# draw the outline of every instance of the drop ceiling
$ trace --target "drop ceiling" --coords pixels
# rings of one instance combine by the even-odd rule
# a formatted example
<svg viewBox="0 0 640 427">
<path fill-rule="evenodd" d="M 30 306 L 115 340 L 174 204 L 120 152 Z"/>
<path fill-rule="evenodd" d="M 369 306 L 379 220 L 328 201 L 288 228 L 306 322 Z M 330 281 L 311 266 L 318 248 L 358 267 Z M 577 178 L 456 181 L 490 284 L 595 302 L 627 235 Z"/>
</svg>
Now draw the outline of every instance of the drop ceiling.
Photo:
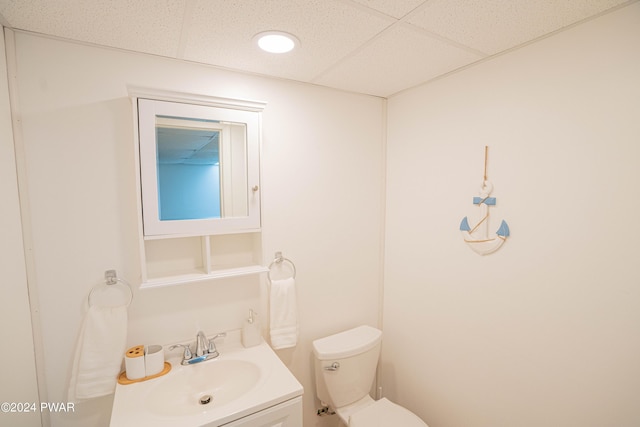
<svg viewBox="0 0 640 427">
<path fill-rule="evenodd" d="M 6 27 L 78 41 L 212 65 L 223 68 L 326 86 L 349 91 L 385 97 L 522 45 L 636 1 L 617 0 L 111 0 L 0 0 L 0 23 Z M 275 55 L 259 51 L 252 40 L 254 35 L 267 30 L 280 30 L 296 35 L 302 45 L 296 50 L 287 54 Z"/>
</svg>

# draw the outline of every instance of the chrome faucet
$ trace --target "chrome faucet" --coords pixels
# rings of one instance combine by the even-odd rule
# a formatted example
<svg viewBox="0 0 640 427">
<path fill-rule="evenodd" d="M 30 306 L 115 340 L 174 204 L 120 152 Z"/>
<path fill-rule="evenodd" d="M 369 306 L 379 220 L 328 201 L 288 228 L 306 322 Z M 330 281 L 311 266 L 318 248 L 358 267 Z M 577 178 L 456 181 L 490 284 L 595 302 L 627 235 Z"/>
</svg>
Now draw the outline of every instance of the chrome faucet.
<svg viewBox="0 0 640 427">
<path fill-rule="evenodd" d="M 198 331 L 196 338 L 196 357 L 198 357 L 202 356 L 206 353 L 208 353 L 208 350 L 209 346 L 208 341 L 205 335 L 202 331 Z"/>
<path fill-rule="evenodd" d="M 216 335 L 211 339 L 207 339 L 205 335 L 202 331 L 198 331 L 196 338 L 195 348 L 196 346 L 195 357 L 192 352 L 189 345 L 177 344 L 171 346 L 168 350 L 172 350 L 178 347 L 184 348 L 183 358 L 180 364 L 185 365 L 194 364 L 206 361 L 215 358 L 219 356 L 214 340 L 217 338 L 226 337 L 226 333 L 220 333 Z"/>
</svg>

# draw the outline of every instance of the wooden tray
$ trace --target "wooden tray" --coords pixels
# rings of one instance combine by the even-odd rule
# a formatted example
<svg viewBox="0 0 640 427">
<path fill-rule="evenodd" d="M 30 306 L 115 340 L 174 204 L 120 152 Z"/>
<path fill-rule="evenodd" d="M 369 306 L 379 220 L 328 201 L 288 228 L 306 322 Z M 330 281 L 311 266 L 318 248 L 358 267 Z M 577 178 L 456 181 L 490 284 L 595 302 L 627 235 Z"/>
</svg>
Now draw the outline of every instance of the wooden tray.
<svg viewBox="0 0 640 427">
<path fill-rule="evenodd" d="M 118 383 L 123 385 L 127 385 L 131 384 L 145 381 L 159 377 L 167 374 L 172 369 L 172 365 L 168 362 L 164 362 L 164 369 L 157 374 L 138 379 L 131 380 L 126 377 L 126 371 L 122 372 L 118 377 Z"/>
</svg>

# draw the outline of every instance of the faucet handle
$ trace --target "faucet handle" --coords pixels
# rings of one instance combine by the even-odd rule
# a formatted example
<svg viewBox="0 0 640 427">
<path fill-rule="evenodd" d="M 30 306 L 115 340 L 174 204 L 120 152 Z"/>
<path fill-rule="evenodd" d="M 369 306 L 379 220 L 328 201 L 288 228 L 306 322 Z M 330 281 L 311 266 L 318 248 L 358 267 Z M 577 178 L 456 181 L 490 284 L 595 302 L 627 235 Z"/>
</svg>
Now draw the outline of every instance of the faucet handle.
<svg viewBox="0 0 640 427">
<path fill-rule="evenodd" d="M 214 336 L 210 339 L 208 341 L 208 352 L 212 354 L 216 354 L 216 358 L 218 353 L 218 352 L 216 348 L 214 340 L 218 338 L 223 338 L 227 336 L 226 332 L 224 333 L 220 333 Z"/>
<path fill-rule="evenodd" d="M 169 347 L 169 350 L 173 350 L 176 348 L 180 347 L 184 348 L 183 359 L 184 360 L 189 360 L 193 357 L 189 346 L 187 345 L 180 344 L 176 344 Z"/>
<path fill-rule="evenodd" d="M 214 340 L 218 338 L 223 338 L 227 336 L 226 332 L 222 332 L 224 333 L 220 333 L 212 337 L 208 342 L 208 349 L 210 353 L 216 352 L 216 348 L 215 345 Z"/>
</svg>

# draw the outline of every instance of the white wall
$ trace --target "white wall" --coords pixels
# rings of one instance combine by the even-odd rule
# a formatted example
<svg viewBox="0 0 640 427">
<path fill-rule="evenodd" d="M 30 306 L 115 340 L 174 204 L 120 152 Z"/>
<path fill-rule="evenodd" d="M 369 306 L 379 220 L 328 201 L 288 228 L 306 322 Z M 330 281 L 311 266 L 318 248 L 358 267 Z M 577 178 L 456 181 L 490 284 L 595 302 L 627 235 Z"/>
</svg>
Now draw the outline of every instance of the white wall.
<svg viewBox="0 0 640 427">
<path fill-rule="evenodd" d="M 0 424 L 19 427 L 39 425 L 40 417 L 35 365 L 34 347 L 27 282 L 22 231 L 14 149 L 4 44 L 4 31 L 0 31 L 0 196 L 3 205 L 0 212 L 0 270 L 2 277 L 0 304 L 0 340 L 3 350 L 0 354 L 0 376 L 2 383 L 0 390 L 0 402 L 19 403 L 31 402 L 37 404 L 37 411 L 8 413 L 0 411 Z M 16 407 L 10 409 L 20 409 Z"/>
<path fill-rule="evenodd" d="M 305 388 L 304 407 L 305 426 L 334 426 L 336 417 L 317 419 L 310 345 L 311 340 L 363 323 L 375 325 L 379 315 L 383 150 L 383 100 L 311 86 L 232 73 L 205 66 L 65 42 L 22 33 L 16 33 L 17 79 L 25 146 L 27 176 L 37 281 L 34 285 L 40 297 L 45 363 L 46 387 L 50 401 L 65 401 L 73 350 L 90 288 L 101 282 L 105 269 L 116 268 L 120 276 L 136 284 L 140 276 L 137 251 L 135 184 L 132 113 L 126 86 L 132 85 L 268 102 L 263 115 L 264 140 L 262 149 L 263 243 L 266 264 L 278 249 L 296 263 L 300 317 L 300 342 L 295 350 L 282 351 L 280 355 Z M 261 285 L 255 277 L 136 292 L 130 313 L 128 344 L 168 343 L 194 338 L 198 327 L 209 333 L 238 328 L 249 309 L 260 305 Z M 111 399 L 104 398 L 79 406 L 75 414 L 52 414 L 52 426 L 108 425 Z"/>
<path fill-rule="evenodd" d="M 385 265 L 383 379 L 385 394 L 419 414 L 431 427 L 640 426 L 639 394 L 640 384 L 640 274 L 638 270 L 640 230 L 636 225 L 640 206 L 640 48 L 640 3 L 627 7 L 495 59 L 391 98 L 388 104 L 388 182 Z M 502 219 L 507 220 L 513 234 L 497 253 L 481 257 L 466 246 L 458 229 L 462 217 L 477 219 L 477 208 L 470 203 L 482 184 L 484 146 L 489 145 L 488 175 L 498 202 L 491 217 L 494 232 Z"/>
</svg>

